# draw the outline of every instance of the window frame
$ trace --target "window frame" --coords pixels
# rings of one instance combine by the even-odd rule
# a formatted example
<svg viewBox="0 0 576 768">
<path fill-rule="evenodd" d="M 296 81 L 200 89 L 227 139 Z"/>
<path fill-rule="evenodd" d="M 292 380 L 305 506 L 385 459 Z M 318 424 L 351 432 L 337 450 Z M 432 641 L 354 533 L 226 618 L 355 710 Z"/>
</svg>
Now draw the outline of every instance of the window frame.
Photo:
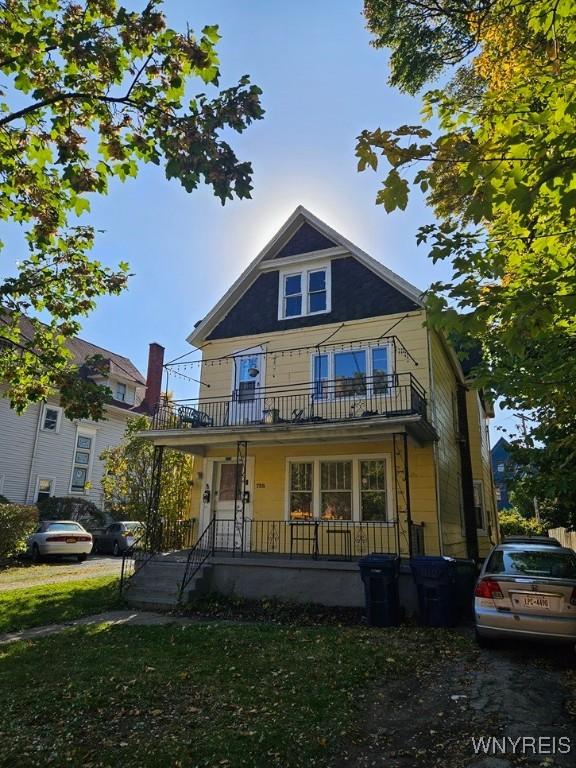
<svg viewBox="0 0 576 768">
<path fill-rule="evenodd" d="M 278 321 L 291 320 L 305 317 L 321 315 L 331 312 L 331 262 L 321 261 L 323 262 L 312 262 L 301 267 L 296 264 L 279 270 L 278 307 Z M 310 311 L 310 296 L 322 291 L 310 291 L 310 273 L 325 272 L 325 278 L 326 308 L 321 310 Z M 301 314 L 286 315 L 286 278 L 300 276 L 300 294 L 290 294 L 290 296 L 301 296 Z"/>
<path fill-rule="evenodd" d="M 367 397 L 389 397 L 393 396 L 395 369 L 391 342 L 379 345 L 362 347 L 354 347 L 343 349 L 336 349 L 312 353 L 310 367 L 314 396 L 315 400 L 333 401 L 341 397 L 356 398 L 360 399 Z M 366 389 L 365 393 L 336 394 L 335 361 L 336 355 L 348 352 L 364 353 L 366 364 Z M 386 392 L 374 392 L 374 368 L 373 351 L 386 350 L 388 366 L 387 376 L 392 379 L 392 383 L 387 387 Z M 316 360 L 322 357 L 327 357 L 327 377 L 323 380 L 329 383 L 332 382 L 333 386 L 328 388 L 328 393 L 320 394 L 322 387 L 317 386 L 319 382 L 316 378 Z"/>
<path fill-rule="evenodd" d="M 85 496 L 91 489 L 86 487 L 90 485 L 95 452 L 96 430 L 85 427 L 78 427 L 75 436 L 69 487 L 69 493 L 80 496 Z M 86 479 L 82 490 L 73 487 L 74 475 L 75 468 L 86 469 Z M 88 464 L 77 463 L 76 459 L 76 455 L 79 450 L 84 453 L 89 452 Z M 79 447 L 78 442 L 81 437 L 91 438 L 91 444 L 89 449 Z"/>
<path fill-rule="evenodd" d="M 322 523 L 321 510 L 321 477 L 320 463 L 325 462 L 352 462 L 352 501 L 351 520 L 341 520 L 342 523 L 393 524 L 396 518 L 395 501 L 393 493 L 392 460 L 392 453 L 360 453 L 325 455 L 304 455 L 288 456 L 285 460 L 284 519 L 288 522 L 315 522 Z M 361 461 L 374 461 L 383 460 L 385 464 L 386 488 L 386 517 L 379 521 L 363 521 L 361 515 L 360 465 Z M 290 468 L 292 463 L 308 463 L 313 465 L 312 472 L 312 515 L 309 519 L 301 521 L 290 518 Z"/>
<path fill-rule="evenodd" d="M 62 412 L 62 407 L 45 403 L 44 403 L 42 407 L 40 431 L 50 434 L 58 434 L 61 428 Z M 46 422 L 47 411 L 53 411 L 57 413 L 56 421 L 56 425 L 54 429 L 46 428 L 45 424 Z"/>
<path fill-rule="evenodd" d="M 42 481 L 48 481 L 50 484 L 50 490 L 48 496 L 52 497 L 56 495 L 55 491 L 56 481 L 55 477 L 51 476 L 43 475 L 37 475 L 36 479 L 34 497 L 34 504 L 38 503 L 39 486 Z"/>
<path fill-rule="evenodd" d="M 114 399 L 120 402 L 127 403 L 128 401 L 127 397 L 128 395 L 128 388 L 127 384 L 123 382 L 117 381 L 115 384 L 115 390 Z M 123 386 L 123 396 L 121 397 L 118 396 L 119 390 Z"/>
<path fill-rule="evenodd" d="M 476 510 L 480 505 L 482 526 L 477 526 L 477 531 L 482 532 L 486 532 L 486 510 L 484 490 L 484 485 L 482 480 L 473 480 L 474 496 L 474 502 L 476 502 L 476 491 L 479 490 L 478 497 L 481 505 L 474 504 L 476 523 L 478 522 Z"/>
</svg>

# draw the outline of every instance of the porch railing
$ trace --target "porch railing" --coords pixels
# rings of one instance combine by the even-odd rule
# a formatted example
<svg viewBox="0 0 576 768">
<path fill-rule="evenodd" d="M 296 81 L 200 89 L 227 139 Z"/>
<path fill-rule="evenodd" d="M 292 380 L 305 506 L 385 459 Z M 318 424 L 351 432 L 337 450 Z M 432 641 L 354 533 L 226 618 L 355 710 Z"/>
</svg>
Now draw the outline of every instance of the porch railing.
<svg viewBox="0 0 576 768">
<path fill-rule="evenodd" d="M 426 392 L 411 372 L 398 374 L 369 377 L 361 375 L 334 380 L 327 380 L 269 387 L 243 388 L 226 397 L 162 402 L 158 405 L 153 419 L 152 428 L 159 430 L 241 426 L 246 425 L 268 425 L 272 427 L 284 424 L 299 424 L 361 420 L 379 417 L 392 417 L 418 415 L 427 418 Z"/>
</svg>

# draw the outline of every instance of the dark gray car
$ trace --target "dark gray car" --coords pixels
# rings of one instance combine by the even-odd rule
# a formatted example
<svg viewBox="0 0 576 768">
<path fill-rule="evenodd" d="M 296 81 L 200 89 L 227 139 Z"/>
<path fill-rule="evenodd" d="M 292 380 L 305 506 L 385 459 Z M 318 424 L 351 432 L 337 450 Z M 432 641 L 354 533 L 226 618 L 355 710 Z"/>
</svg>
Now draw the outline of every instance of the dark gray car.
<svg viewBox="0 0 576 768">
<path fill-rule="evenodd" d="M 94 542 L 93 549 L 93 553 L 120 555 L 137 545 L 144 532 L 144 527 L 142 523 L 137 521 L 123 521 L 112 523 L 105 528 L 93 531 L 93 538 Z"/>
</svg>

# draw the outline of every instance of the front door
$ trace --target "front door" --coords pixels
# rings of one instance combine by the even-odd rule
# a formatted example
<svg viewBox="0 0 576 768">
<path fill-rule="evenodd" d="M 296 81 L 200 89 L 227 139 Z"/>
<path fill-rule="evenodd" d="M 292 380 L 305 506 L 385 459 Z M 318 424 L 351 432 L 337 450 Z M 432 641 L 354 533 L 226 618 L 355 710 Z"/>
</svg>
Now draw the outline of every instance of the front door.
<svg viewBox="0 0 576 768">
<path fill-rule="evenodd" d="M 213 498 L 212 513 L 216 521 L 216 536 L 215 543 L 216 549 L 227 551 L 249 551 L 250 547 L 251 499 L 251 488 L 250 475 L 252 467 L 251 459 L 248 458 L 244 485 L 242 489 L 242 466 L 234 461 L 215 461 L 213 471 Z M 243 496 L 244 495 L 244 523 L 242 526 Z M 238 490 L 235 488 L 238 482 Z"/>
<path fill-rule="evenodd" d="M 263 366 L 265 361 L 262 347 L 256 347 L 250 350 L 246 350 L 234 356 L 234 372 L 233 393 L 229 420 L 231 424 L 246 424 L 260 422 L 263 418 L 264 405 L 261 390 L 261 385 L 264 380 Z"/>
</svg>

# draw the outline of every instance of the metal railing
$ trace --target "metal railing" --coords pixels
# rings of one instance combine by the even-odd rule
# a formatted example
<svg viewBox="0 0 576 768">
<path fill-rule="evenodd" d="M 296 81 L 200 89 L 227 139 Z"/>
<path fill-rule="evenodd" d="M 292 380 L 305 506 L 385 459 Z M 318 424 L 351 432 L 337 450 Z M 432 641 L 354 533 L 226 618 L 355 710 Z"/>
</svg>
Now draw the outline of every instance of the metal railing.
<svg viewBox="0 0 576 768">
<path fill-rule="evenodd" d="M 217 521 L 213 518 L 188 554 L 184 575 L 180 586 L 179 595 L 179 602 L 184 591 L 209 557 L 215 553 L 215 543 L 216 525 Z"/>
<path fill-rule="evenodd" d="M 273 387 L 236 390 L 229 396 L 211 399 L 199 399 L 162 402 L 157 406 L 151 428 L 159 430 L 241 426 L 246 425 L 268 425 L 272 427 L 284 424 L 299 424 L 361 420 L 379 417 L 395 417 L 411 415 L 418 415 L 427 418 L 426 392 L 411 372 L 370 377 L 359 375 L 339 379 L 277 386 Z"/>
<path fill-rule="evenodd" d="M 136 572 L 140 570 L 159 552 L 167 552 L 188 549 L 195 546 L 196 538 L 196 519 L 192 518 L 188 520 L 170 520 L 160 519 L 154 537 L 155 546 L 151 548 L 145 545 L 148 540 L 147 531 L 144 531 L 131 547 L 123 552 L 119 586 L 121 595 L 129 580 Z"/>
</svg>

